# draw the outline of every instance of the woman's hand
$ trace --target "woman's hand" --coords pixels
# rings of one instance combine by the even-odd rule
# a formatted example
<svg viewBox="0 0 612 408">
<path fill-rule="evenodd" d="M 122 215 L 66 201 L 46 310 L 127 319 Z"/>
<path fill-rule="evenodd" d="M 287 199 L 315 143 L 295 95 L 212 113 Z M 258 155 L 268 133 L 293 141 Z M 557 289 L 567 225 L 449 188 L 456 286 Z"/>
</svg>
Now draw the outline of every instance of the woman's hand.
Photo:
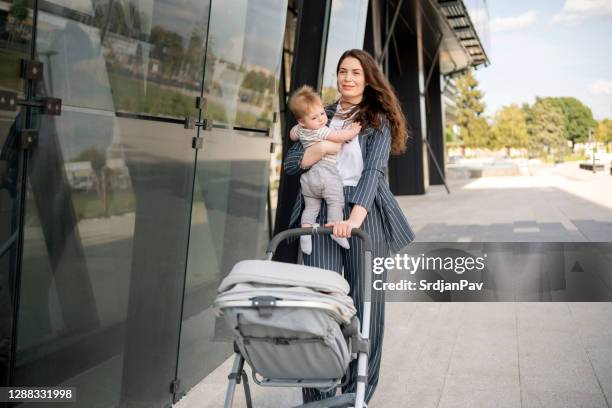
<svg viewBox="0 0 612 408">
<path fill-rule="evenodd" d="M 350 238 L 351 234 L 353 228 L 359 228 L 359 225 L 358 225 L 349 219 L 348 220 L 338 221 L 339 222 L 329 223 L 325 224 L 325 227 L 333 227 L 333 235 L 337 237 L 344 238 Z"/>
<path fill-rule="evenodd" d="M 367 210 L 362 206 L 358 205 L 354 205 L 350 215 L 349 219 L 343 221 L 339 221 L 334 223 L 329 223 L 325 224 L 325 227 L 333 227 L 333 235 L 340 237 L 348 238 L 351 236 L 351 232 L 353 228 L 360 228 L 367 215 Z"/>
</svg>

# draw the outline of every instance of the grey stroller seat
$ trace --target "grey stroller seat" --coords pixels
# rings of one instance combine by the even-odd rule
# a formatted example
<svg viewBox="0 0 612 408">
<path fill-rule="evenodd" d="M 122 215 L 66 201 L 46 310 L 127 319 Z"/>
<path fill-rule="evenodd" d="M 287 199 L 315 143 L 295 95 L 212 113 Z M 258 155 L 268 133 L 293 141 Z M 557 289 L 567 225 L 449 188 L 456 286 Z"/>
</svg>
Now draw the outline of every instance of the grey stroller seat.
<svg viewBox="0 0 612 408">
<path fill-rule="evenodd" d="M 346 343 L 340 324 L 349 324 L 356 312 L 352 299 L 348 296 L 349 286 L 342 276 L 332 271 L 307 266 L 260 260 L 250 260 L 237 263 L 218 289 L 220 293 L 214 305 L 224 309 L 223 316 L 235 336 L 236 343 L 243 355 L 256 372 L 269 379 L 296 380 L 328 380 L 331 384 L 342 378 L 351 360 L 350 344 Z M 297 306 L 280 308 L 266 307 L 266 301 L 292 301 Z M 245 301 L 249 307 L 231 307 L 233 301 Z"/>
<path fill-rule="evenodd" d="M 262 386 L 309 387 L 327 390 L 342 386 L 350 361 L 359 357 L 357 392 L 307 404 L 303 407 L 363 407 L 367 365 L 370 303 L 364 302 L 364 324 L 361 330 L 352 298 L 348 296 L 350 288 L 348 282 L 337 272 L 307 266 L 277 262 L 270 260 L 276 247 L 282 239 L 307 233 L 330 233 L 331 229 L 315 230 L 308 228 L 285 231 L 273 238 L 268 247 L 268 260 L 248 260 L 237 263 L 218 288 L 219 294 L 214 303 L 215 312 L 224 318 L 234 337 L 235 360 L 226 397 L 225 407 L 232 407 L 235 385 L 243 381 L 247 400 L 247 407 L 251 406 L 248 379 L 243 369 L 245 359 L 251 367 L 253 381 Z M 364 239 L 364 253 L 370 256 L 369 236 L 359 230 L 354 230 L 354 234 Z"/>
</svg>

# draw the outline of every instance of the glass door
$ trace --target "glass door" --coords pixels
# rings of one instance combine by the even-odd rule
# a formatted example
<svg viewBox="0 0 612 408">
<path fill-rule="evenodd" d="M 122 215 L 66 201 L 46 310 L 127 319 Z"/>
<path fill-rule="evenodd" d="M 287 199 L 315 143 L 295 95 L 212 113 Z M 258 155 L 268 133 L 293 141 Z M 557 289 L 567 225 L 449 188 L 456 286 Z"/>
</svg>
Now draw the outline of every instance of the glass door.
<svg viewBox="0 0 612 408">
<path fill-rule="evenodd" d="M 32 53 L 32 38 L 34 19 L 30 1 L 10 0 L 0 2 L 0 387 L 9 385 L 11 361 L 14 357 L 12 346 L 14 334 L 14 318 L 16 302 L 15 289 L 19 241 L 19 216 L 22 211 L 23 195 L 24 145 L 20 137 L 30 125 L 27 119 L 29 114 L 25 101 L 29 99 L 28 81 L 22 70 L 23 61 L 30 61 Z"/>
<path fill-rule="evenodd" d="M 198 119 L 200 110 L 195 101 L 202 96 L 202 82 L 210 3 L 206 1 L 177 2 L 173 0 L 51 0 L 38 3 L 35 59 L 42 64 L 42 78 L 36 81 L 36 97 L 62 100 L 56 111 L 38 110 L 34 125 L 38 131 L 38 144 L 30 153 L 26 191 L 15 364 L 12 384 L 20 386 L 46 386 L 63 385 L 76 387 L 76 403 L 67 403 L 71 407 L 165 407 L 172 403 L 191 211 L 198 129 L 184 118 Z M 11 117 L 3 119 L 7 130 Z"/>
<path fill-rule="evenodd" d="M 262 258 L 268 240 L 266 204 L 271 162 L 271 144 L 274 133 L 279 131 L 275 120 L 278 110 L 278 88 L 287 5 L 285 0 L 212 0 L 204 81 L 204 117 L 213 122 L 212 128 L 202 133 L 202 149 L 198 152 L 181 331 L 177 377 L 178 382 L 177 399 L 191 388 L 229 356 L 231 344 L 221 340 L 223 327 L 215 324 L 214 314 L 211 308 L 219 283 L 238 260 Z"/>
</svg>

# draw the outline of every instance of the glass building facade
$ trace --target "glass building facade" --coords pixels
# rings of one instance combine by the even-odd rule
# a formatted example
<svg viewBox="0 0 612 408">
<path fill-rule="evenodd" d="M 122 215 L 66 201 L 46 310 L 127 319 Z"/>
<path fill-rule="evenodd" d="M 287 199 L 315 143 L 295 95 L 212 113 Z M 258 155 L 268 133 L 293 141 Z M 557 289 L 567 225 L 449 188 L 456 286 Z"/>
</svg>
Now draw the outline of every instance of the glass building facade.
<svg viewBox="0 0 612 408">
<path fill-rule="evenodd" d="M 338 58 L 345 49 L 364 47 L 375 54 L 374 32 L 390 33 L 395 2 L 322 0 L 0 0 L 0 386 L 71 386 L 77 388 L 77 401 L 69 407 L 169 407 L 230 355 L 232 345 L 217 340 L 224 328 L 216 326 L 211 305 L 220 281 L 238 260 L 261 257 L 272 230 L 286 228 L 286 214 L 293 204 L 295 190 L 280 170 L 291 118 L 284 105 L 290 92 L 306 82 L 319 89 L 328 102 L 335 100 L 335 70 Z M 417 0 L 405 2 L 401 13 L 407 25 L 412 21 Z M 419 74 L 407 69 L 413 81 Z"/>
</svg>

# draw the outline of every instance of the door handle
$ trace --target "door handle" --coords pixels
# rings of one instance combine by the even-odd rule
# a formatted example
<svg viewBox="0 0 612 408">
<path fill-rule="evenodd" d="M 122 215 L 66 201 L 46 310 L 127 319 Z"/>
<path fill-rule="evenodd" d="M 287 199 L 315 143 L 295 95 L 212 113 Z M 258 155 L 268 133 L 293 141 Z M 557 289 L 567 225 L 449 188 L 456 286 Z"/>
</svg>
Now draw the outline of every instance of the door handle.
<svg viewBox="0 0 612 408">
<path fill-rule="evenodd" d="M 185 129 L 193 129 L 196 127 L 202 128 L 202 130 L 206 130 L 208 131 L 212 130 L 213 125 L 213 121 L 209 119 L 203 119 L 202 121 L 198 121 L 193 118 L 190 117 L 190 116 L 186 116 L 188 117 L 185 117 L 184 126 Z"/>
<path fill-rule="evenodd" d="M 29 99 L 18 99 L 18 96 L 16 92 L 8 91 L 0 91 L 0 110 L 12 111 L 16 111 L 18 106 L 23 106 L 35 108 L 42 108 L 40 113 L 52 116 L 57 116 L 61 115 L 62 105 L 62 100 L 58 98 L 53 98 L 49 97 Z"/>
</svg>

